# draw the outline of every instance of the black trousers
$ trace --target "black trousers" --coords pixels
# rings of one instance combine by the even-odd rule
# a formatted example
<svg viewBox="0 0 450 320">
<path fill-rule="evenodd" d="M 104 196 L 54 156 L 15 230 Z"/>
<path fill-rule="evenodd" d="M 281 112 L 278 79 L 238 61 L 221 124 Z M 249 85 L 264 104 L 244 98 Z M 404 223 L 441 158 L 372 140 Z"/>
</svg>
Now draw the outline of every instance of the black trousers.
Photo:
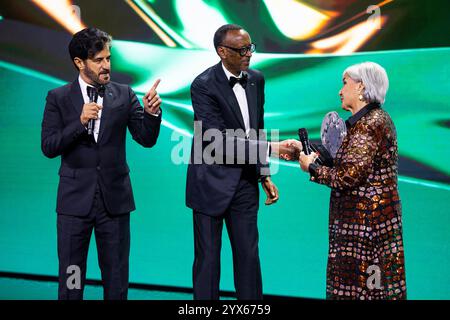
<svg viewBox="0 0 450 320">
<path fill-rule="evenodd" d="M 259 256 L 258 241 L 257 215 L 259 203 L 259 194 L 257 178 L 243 173 L 234 196 L 230 205 L 224 213 L 219 216 L 210 216 L 194 210 L 193 218 L 194 226 L 195 256 L 193 266 L 193 280 L 194 300 L 219 300 L 220 268 L 220 258 L 223 223 L 225 221 L 232 249 L 233 259 L 234 281 L 237 300 L 262 300 L 262 281 Z"/>
<path fill-rule="evenodd" d="M 102 195 L 98 186 L 90 213 L 85 217 L 79 217 L 64 215 L 58 215 L 57 220 L 58 253 L 59 263 L 59 282 L 58 299 L 63 300 L 82 300 L 86 276 L 86 265 L 89 245 L 92 232 L 94 228 L 98 255 L 98 260 L 101 271 L 105 300 L 127 300 L 129 267 L 130 234 L 129 213 L 117 216 L 110 216 L 105 207 Z M 77 285 L 78 274 L 80 278 Z"/>
</svg>

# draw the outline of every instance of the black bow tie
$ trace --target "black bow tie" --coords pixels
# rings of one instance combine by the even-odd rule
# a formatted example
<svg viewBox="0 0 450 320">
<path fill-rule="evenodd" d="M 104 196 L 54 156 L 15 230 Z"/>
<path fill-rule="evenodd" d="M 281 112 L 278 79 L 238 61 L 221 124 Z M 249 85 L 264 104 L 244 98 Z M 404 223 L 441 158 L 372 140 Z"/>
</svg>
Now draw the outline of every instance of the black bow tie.
<svg viewBox="0 0 450 320">
<path fill-rule="evenodd" d="M 91 100 L 96 101 L 97 101 L 97 97 L 99 96 L 103 98 L 104 96 L 105 90 L 105 86 L 103 85 L 101 85 L 97 87 L 87 86 L 87 92 L 88 96 L 94 98 Z"/>
<path fill-rule="evenodd" d="M 240 83 L 243 88 L 245 89 L 246 87 L 248 77 L 247 74 L 244 73 L 242 76 L 243 77 L 238 78 L 231 76 L 229 80 L 229 85 L 230 85 L 232 89 L 236 83 Z"/>
</svg>

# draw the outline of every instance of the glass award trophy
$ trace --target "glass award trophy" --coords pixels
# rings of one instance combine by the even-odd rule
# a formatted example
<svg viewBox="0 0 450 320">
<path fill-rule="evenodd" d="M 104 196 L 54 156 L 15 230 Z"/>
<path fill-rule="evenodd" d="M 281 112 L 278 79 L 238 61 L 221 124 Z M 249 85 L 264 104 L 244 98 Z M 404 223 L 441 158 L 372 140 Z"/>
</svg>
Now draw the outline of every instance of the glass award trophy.
<svg viewBox="0 0 450 320">
<path fill-rule="evenodd" d="M 322 122 L 321 131 L 321 140 L 323 145 L 328 151 L 333 158 L 335 158 L 337 152 L 347 132 L 345 123 L 343 119 L 339 117 L 338 112 L 333 111 L 326 114 Z"/>
</svg>

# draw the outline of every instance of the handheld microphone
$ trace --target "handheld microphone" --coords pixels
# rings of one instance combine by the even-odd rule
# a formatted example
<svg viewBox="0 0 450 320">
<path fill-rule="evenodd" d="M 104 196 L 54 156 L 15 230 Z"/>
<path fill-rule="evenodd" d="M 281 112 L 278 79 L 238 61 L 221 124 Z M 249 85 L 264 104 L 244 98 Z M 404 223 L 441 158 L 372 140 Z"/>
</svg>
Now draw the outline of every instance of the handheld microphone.
<svg viewBox="0 0 450 320">
<path fill-rule="evenodd" d="M 88 90 L 89 101 L 90 103 L 94 102 L 96 103 L 98 99 L 98 96 L 103 97 L 105 92 L 105 86 L 103 85 L 98 86 L 98 87 Z M 93 134 L 95 119 L 91 119 L 88 121 L 87 132 L 88 130 L 88 135 L 93 135 Z"/>
<path fill-rule="evenodd" d="M 96 102 L 97 102 L 98 95 L 97 91 L 93 88 L 90 90 L 88 90 L 89 102 L 89 103 Z M 95 119 L 90 119 L 88 122 L 87 130 L 88 134 L 89 135 L 93 135 L 93 134 Z"/>
<path fill-rule="evenodd" d="M 299 139 L 302 144 L 303 151 L 307 156 L 313 152 L 317 153 L 317 157 L 314 162 L 314 163 L 325 166 L 329 167 L 333 167 L 333 158 L 326 148 L 320 144 L 310 143 L 308 136 L 307 130 L 304 128 L 300 128 L 298 132 Z"/>
<path fill-rule="evenodd" d="M 305 155 L 309 155 L 310 153 L 310 147 L 307 130 L 304 128 L 300 128 L 299 130 L 298 128 L 298 133 L 299 139 L 302 145 L 303 153 L 304 151 Z"/>
</svg>

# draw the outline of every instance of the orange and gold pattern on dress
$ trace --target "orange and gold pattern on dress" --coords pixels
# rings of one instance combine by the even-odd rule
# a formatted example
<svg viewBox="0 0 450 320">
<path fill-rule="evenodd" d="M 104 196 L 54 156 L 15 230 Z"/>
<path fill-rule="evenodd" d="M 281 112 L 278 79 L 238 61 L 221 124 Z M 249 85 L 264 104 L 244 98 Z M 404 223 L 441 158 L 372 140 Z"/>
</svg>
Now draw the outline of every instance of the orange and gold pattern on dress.
<svg viewBox="0 0 450 320">
<path fill-rule="evenodd" d="M 336 155 L 333 168 L 318 166 L 311 177 L 312 181 L 331 187 L 329 222 L 329 252 L 327 270 L 327 299 L 359 299 L 363 300 L 384 299 L 406 299 L 406 281 L 405 276 L 401 205 L 397 185 L 397 173 L 398 153 L 396 131 L 390 116 L 379 107 L 370 111 L 349 128 L 347 135 Z"/>
</svg>

